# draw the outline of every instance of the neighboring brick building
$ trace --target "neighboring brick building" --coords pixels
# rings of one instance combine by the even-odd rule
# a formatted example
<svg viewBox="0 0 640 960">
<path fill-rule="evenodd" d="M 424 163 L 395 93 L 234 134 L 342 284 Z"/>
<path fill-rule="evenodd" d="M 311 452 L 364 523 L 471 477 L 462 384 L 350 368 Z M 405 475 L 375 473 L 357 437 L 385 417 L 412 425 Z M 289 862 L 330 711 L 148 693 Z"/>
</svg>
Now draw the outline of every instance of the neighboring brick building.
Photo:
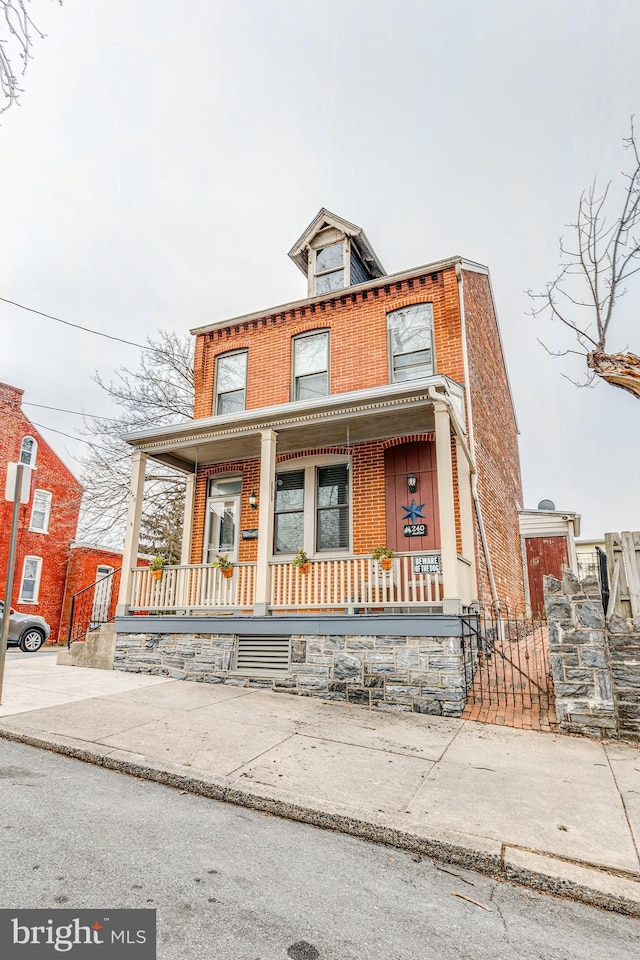
<svg viewBox="0 0 640 960">
<path fill-rule="evenodd" d="M 33 468 L 30 502 L 20 507 L 19 526 L 14 585 L 11 602 L 18 612 L 42 615 L 51 627 L 51 640 L 57 640 L 71 542 L 76 534 L 82 491 L 80 484 L 31 423 L 22 410 L 23 389 L 0 383 L 0 484 L 4 493 L 7 463 L 22 462 Z M 0 581 L 2 593 L 6 582 L 9 542 L 13 504 L 3 499 L 0 503 Z"/>
<path fill-rule="evenodd" d="M 122 566 L 122 553 L 84 544 L 74 544 L 82 493 L 81 485 L 32 424 L 22 410 L 23 390 L 0 382 L 0 485 L 4 493 L 8 463 L 23 462 L 32 468 L 30 503 L 20 506 L 16 562 L 11 604 L 18 612 L 42 615 L 51 627 L 50 643 L 66 641 L 72 596 Z M 13 504 L 3 498 L 0 503 L 0 597 L 4 594 Z M 106 581 L 95 596 L 91 593 L 91 604 L 107 609 L 114 608 L 119 586 L 119 574 Z"/>
<path fill-rule="evenodd" d="M 388 634 L 425 634 L 462 636 L 462 616 L 474 601 L 523 604 L 523 586 L 517 510 L 522 501 L 516 422 L 487 268 L 458 256 L 387 276 L 362 229 L 322 209 L 289 253 L 308 280 L 307 298 L 195 329 L 195 420 L 129 437 L 136 452 L 119 613 L 185 612 L 178 626 L 153 620 L 154 631 L 221 635 L 217 674 L 278 670 L 279 657 L 287 662 L 287 677 L 322 675 L 327 683 L 339 675 L 325 644 L 314 658 L 298 661 L 293 635 L 338 634 L 341 615 L 346 639 L 367 627 L 372 648 Z M 145 572 L 131 570 L 139 526 L 146 458 L 184 470 L 188 478 L 182 565 L 166 571 L 158 587 Z M 379 543 L 396 551 L 391 571 L 385 572 L 368 554 Z M 211 562 L 224 553 L 234 562 L 233 579 L 224 582 Z M 302 574 L 290 563 L 299 548 L 312 558 L 309 574 Z M 260 639 L 279 630 L 283 645 L 262 649 Z M 305 630 L 301 616 L 313 616 L 314 630 Z M 121 633 L 130 628 L 126 619 L 115 622 Z M 442 676 L 435 702 L 444 700 Z M 444 664 L 446 651 L 441 643 L 439 662 Z M 397 658 L 392 673 L 401 674 Z"/>
</svg>

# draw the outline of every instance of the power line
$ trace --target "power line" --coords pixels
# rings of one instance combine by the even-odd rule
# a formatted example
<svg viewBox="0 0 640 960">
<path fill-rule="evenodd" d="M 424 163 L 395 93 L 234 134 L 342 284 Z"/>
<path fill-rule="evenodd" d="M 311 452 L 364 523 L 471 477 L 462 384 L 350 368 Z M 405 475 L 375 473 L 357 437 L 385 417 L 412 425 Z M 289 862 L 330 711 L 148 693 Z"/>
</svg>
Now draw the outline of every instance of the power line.
<svg viewBox="0 0 640 960">
<path fill-rule="evenodd" d="M 23 401 L 23 405 L 32 406 L 44 409 L 57 411 L 79 416 L 87 417 L 91 419 L 113 422 L 119 422 L 117 418 L 110 418 L 86 413 L 79 411 L 71 410 L 64 408 L 58 408 L 58 407 L 39 404 L 33 402 Z"/>
<path fill-rule="evenodd" d="M 91 446 L 95 446 L 91 441 L 85 440 L 77 436 L 74 436 L 64 432 L 51 427 L 40 424 L 34 421 L 30 421 L 33 426 L 56 433 L 73 440 L 84 443 Z"/>
<path fill-rule="evenodd" d="M 0 301 L 10 304 L 24 310 L 43 317 L 90 334 L 133 346 L 140 349 L 149 351 L 164 355 L 168 355 L 166 352 L 152 346 L 131 341 L 111 335 L 77 324 L 70 322 L 0 296 Z"/>
</svg>

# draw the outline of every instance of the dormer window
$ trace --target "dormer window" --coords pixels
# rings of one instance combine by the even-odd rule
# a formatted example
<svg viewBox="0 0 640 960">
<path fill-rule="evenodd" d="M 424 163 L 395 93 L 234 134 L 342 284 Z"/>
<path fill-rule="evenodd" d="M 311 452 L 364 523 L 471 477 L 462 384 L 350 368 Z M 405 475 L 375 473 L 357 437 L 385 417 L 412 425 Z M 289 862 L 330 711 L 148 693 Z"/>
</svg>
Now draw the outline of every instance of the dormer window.
<svg viewBox="0 0 640 960">
<path fill-rule="evenodd" d="M 38 445 L 36 440 L 32 437 L 27 436 L 22 439 L 19 463 L 31 467 L 35 467 Z"/>
<path fill-rule="evenodd" d="M 288 254 L 307 278 L 309 297 L 330 295 L 339 290 L 385 276 L 385 271 L 364 233 L 362 228 L 322 208 Z"/>
<path fill-rule="evenodd" d="M 319 294 L 330 293 L 345 286 L 344 254 L 344 243 L 340 241 L 318 249 L 315 253 L 315 293 Z"/>
</svg>

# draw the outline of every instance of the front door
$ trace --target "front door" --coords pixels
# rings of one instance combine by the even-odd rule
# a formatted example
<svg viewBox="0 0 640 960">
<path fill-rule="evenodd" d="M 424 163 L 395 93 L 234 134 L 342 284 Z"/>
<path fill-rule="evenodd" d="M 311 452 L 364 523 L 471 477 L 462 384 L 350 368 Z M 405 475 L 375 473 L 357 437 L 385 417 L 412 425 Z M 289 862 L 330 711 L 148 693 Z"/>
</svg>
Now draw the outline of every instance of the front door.
<svg viewBox="0 0 640 960">
<path fill-rule="evenodd" d="M 434 551 L 440 549 L 440 536 L 437 485 L 435 441 L 405 443 L 392 447 L 385 452 L 386 518 L 386 545 L 397 552 L 409 552 Z M 422 529 L 421 524 L 427 528 L 424 536 L 405 536 L 405 528 Z M 409 491 L 407 478 L 413 474 L 417 481 L 415 493 Z"/>
<path fill-rule="evenodd" d="M 207 499 L 207 510 L 204 553 L 203 562 L 211 563 L 217 559 L 218 555 L 227 555 L 232 562 L 236 562 L 238 556 L 240 495 L 236 496 L 212 496 Z"/>
</svg>

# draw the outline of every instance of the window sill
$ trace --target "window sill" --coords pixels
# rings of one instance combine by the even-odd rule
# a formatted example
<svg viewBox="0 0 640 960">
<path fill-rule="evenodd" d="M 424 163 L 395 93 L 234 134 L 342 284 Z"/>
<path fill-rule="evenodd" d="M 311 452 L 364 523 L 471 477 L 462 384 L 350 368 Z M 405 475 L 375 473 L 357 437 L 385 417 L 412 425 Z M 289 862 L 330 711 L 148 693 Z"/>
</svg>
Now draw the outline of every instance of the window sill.
<svg viewBox="0 0 640 960">
<path fill-rule="evenodd" d="M 49 529 L 34 528 L 30 526 L 28 529 L 28 533 L 29 532 L 44 534 L 49 534 Z"/>
</svg>

